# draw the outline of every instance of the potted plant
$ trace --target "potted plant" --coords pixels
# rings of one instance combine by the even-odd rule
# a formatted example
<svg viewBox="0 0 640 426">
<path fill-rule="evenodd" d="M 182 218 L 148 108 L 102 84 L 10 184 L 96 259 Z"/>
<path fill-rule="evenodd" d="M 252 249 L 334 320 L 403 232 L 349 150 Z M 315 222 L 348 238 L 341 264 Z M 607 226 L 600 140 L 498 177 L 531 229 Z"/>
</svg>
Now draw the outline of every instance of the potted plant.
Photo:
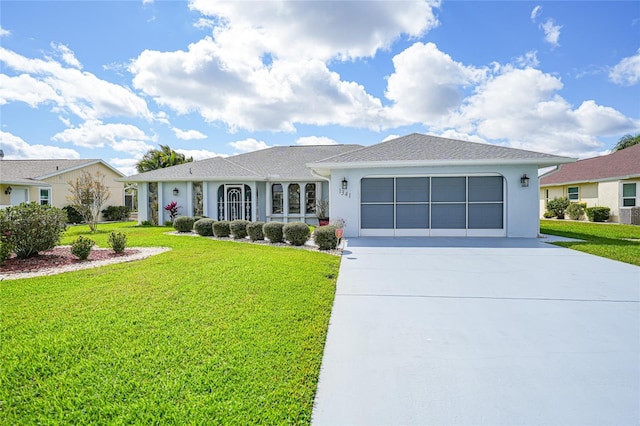
<svg viewBox="0 0 640 426">
<path fill-rule="evenodd" d="M 316 215 L 319 222 L 319 226 L 325 226 L 329 224 L 328 210 L 329 208 L 329 202 L 325 200 L 317 200 L 316 205 Z"/>
</svg>

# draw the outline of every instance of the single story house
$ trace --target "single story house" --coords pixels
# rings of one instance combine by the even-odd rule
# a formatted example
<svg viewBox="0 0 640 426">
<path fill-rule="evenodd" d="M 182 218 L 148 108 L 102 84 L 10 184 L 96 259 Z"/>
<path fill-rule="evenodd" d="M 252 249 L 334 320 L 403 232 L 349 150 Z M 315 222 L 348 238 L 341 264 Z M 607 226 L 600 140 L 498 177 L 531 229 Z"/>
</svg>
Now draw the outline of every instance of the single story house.
<svg viewBox="0 0 640 426">
<path fill-rule="evenodd" d="M 582 160 L 569 164 L 563 164 L 554 170 L 548 172 L 540 177 L 540 216 L 546 209 L 546 202 L 555 198 L 567 197 L 570 201 L 586 203 L 588 207 L 603 206 L 610 208 L 610 222 L 631 223 L 631 209 L 640 205 L 640 145 L 635 145 L 607 155 Z"/>
<path fill-rule="evenodd" d="M 124 205 L 124 183 L 115 179 L 121 178 L 125 175 L 100 159 L 64 159 L 42 160 L 13 160 L 1 159 L 0 164 L 0 208 L 17 205 L 23 202 L 36 202 L 61 208 L 69 204 L 66 197 L 70 195 L 69 181 L 73 181 L 85 171 L 93 174 L 99 172 L 105 175 L 105 183 L 112 192 L 104 207 L 111 205 L 120 206 Z"/>
<path fill-rule="evenodd" d="M 345 236 L 462 236 L 537 237 L 539 229 L 538 208 L 538 169 L 576 160 L 571 158 L 486 144 L 456 140 L 415 133 L 367 147 L 347 145 L 277 147 L 225 158 L 217 157 L 135 175 L 121 180 L 138 183 L 138 220 L 162 224 L 170 219 L 163 206 L 175 200 L 181 207 L 179 214 L 193 216 L 203 215 L 220 220 L 302 221 L 317 225 L 316 206 L 319 200 L 328 200 L 330 219 L 340 218 L 346 221 Z"/>
</svg>

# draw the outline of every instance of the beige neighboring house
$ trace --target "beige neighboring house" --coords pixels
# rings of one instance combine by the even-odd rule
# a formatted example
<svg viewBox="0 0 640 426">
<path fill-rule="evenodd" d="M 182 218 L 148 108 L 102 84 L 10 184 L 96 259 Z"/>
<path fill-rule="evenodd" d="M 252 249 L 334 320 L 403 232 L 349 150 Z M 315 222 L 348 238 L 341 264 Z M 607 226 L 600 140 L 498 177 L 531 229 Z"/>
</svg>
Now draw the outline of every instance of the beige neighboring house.
<svg viewBox="0 0 640 426">
<path fill-rule="evenodd" d="M 70 195 L 69 181 L 73 181 L 85 171 L 94 175 L 97 171 L 105 175 L 105 183 L 112 194 L 104 205 L 105 209 L 108 205 L 120 206 L 124 205 L 124 183 L 114 179 L 125 177 L 122 173 L 100 159 L 81 159 L 77 160 L 69 159 L 39 160 L 12 160 L 2 159 L 0 163 L 0 208 L 17 205 L 23 202 L 36 202 L 62 208 L 69 204 L 66 197 Z"/>
<path fill-rule="evenodd" d="M 546 173 L 540 177 L 540 211 L 541 217 L 546 208 L 546 202 L 555 198 L 566 197 L 571 201 L 587 203 L 587 207 L 600 206 L 610 207 L 610 221 L 620 223 L 632 223 L 631 217 L 632 208 L 640 206 L 640 145 L 635 145 L 628 148 L 603 156 L 580 160 L 574 163 L 562 164 L 556 169 Z"/>
</svg>

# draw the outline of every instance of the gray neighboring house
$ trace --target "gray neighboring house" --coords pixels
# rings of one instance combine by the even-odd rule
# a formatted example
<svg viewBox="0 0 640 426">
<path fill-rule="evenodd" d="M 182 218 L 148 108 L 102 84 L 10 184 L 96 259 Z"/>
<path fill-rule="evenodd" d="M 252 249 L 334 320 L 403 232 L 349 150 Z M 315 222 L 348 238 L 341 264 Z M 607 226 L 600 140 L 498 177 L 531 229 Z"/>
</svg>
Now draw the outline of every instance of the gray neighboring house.
<svg viewBox="0 0 640 426">
<path fill-rule="evenodd" d="M 217 157 L 132 176 L 122 180 L 139 183 L 139 221 L 147 220 L 163 225 L 169 218 L 162 206 L 177 200 L 182 215 L 203 215 L 217 219 L 240 219 L 270 221 L 302 221 L 317 225 L 315 204 L 319 200 L 328 200 L 330 219 L 342 218 L 346 221 L 345 236 L 458 236 L 537 237 L 539 230 L 538 205 L 538 169 L 576 161 L 571 158 L 487 144 L 456 140 L 415 133 L 371 146 L 346 145 L 276 147 L 226 158 Z"/>
</svg>

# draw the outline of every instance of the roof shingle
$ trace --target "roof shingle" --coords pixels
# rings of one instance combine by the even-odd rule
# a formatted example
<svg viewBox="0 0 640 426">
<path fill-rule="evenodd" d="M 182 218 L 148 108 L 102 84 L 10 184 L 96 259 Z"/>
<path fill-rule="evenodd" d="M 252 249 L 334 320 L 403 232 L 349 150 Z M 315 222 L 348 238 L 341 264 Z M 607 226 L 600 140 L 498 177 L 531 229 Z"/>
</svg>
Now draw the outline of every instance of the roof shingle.
<svg viewBox="0 0 640 426">
<path fill-rule="evenodd" d="M 38 183 L 38 179 L 47 176 L 62 173 L 68 170 L 80 167 L 102 161 L 97 159 L 54 159 L 52 160 L 4 160 L 0 161 L 0 181 L 17 184 L 21 183 L 26 185 Z"/>
<path fill-rule="evenodd" d="M 603 156 L 580 160 L 574 163 L 561 165 L 558 169 L 550 172 L 542 176 L 540 182 L 541 186 L 562 184 L 567 183 L 596 181 L 603 180 L 612 180 L 620 178 L 636 177 L 640 177 L 640 144 Z"/>
</svg>

